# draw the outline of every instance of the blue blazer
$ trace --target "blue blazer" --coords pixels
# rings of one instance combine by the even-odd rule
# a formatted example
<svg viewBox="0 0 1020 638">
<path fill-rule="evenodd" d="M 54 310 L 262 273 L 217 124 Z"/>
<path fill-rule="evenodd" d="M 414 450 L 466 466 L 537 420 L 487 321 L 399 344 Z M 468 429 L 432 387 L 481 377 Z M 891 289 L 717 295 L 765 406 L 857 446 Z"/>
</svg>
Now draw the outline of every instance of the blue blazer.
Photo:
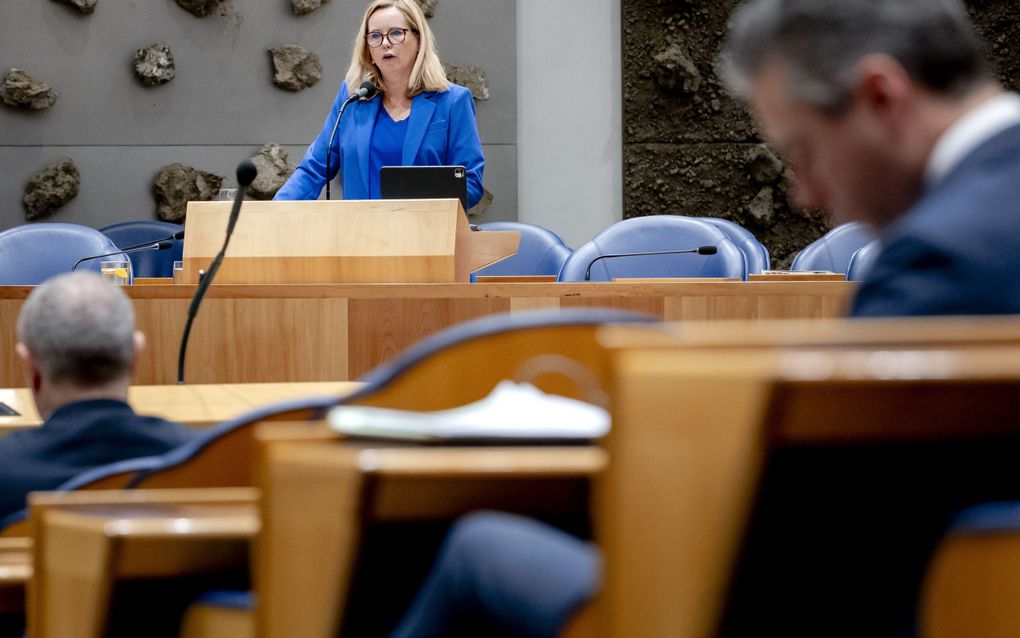
<svg viewBox="0 0 1020 638">
<path fill-rule="evenodd" d="M 940 182 L 926 192 L 910 211 L 887 227 L 879 237 L 883 248 L 860 287 L 851 311 L 852 316 L 1020 314 L 1020 128 L 1019 124 L 1000 133 L 975 149 Z"/>
<path fill-rule="evenodd" d="M 483 195 L 482 178 L 485 163 L 476 123 L 474 102 L 470 90 L 452 83 L 447 92 L 425 92 L 414 97 L 403 149 L 402 165 L 463 165 L 467 170 L 468 203 L 471 208 L 478 203 Z M 345 111 L 330 152 L 330 180 L 342 169 L 343 199 L 369 199 L 369 151 L 374 127 L 383 97 L 378 95 L 371 100 L 354 102 Z M 296 200 L 317 199 L 327 180 L 325 169 L 326 148 L 340 108 L 349 95 L 346 82 L 341 87 L 320 133 L 293 174 L 275 196 L 275 200 Z"/>
</svg>

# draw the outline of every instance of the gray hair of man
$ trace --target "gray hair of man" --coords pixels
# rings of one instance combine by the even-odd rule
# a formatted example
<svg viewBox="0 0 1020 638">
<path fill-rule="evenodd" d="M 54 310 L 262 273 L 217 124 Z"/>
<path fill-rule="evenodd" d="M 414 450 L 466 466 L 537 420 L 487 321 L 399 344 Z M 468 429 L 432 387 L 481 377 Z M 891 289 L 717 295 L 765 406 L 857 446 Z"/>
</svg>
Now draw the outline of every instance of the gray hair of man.
<svg viewBox="0 0 1020 638">
<path fill-rule="evenodd" d="M 63 274 L 50 279 L 31 292 L 21 309 L 17 324 L 18 339 L 30 353 L 43 378 L 52 383 L 70 383 L 83 388 L 101 386 L 131 373 L 134 356 L 134 314 L 132 304 L 123 292 L 94 273 L 81 271 Z"/>
<path fill-rule="evenodd" d="M 719 60 L 720 75 L 730 93 L 739 98 L 748 99 L 751 83 L 767 63 L 780 63 L 788 75 L 791 95 L 834 116 L 850 105 L 855 79 L 856 61 L 869 54 L 886 54 L 897 60 L 914 81 L 936 93 L 960 98 L 990 78 L 981 42 L 974 32 L 965 8 L 958 0 L 750 0 L 736 9 L 731 18 L 729 33 Z"/>
</svg>

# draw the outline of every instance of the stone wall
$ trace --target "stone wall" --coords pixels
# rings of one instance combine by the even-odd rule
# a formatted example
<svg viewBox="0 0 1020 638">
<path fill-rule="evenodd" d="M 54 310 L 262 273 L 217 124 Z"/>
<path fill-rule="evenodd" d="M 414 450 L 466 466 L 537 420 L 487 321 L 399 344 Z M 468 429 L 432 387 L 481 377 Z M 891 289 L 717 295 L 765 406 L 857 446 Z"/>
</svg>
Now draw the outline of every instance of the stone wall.
<svg viewBox="0 0 1020 638">
<path fill-rule="evenodd" d="M 738 103 L 727 96 L 713 70 L 729 15 L 738 0 L 622 0 L 624 125 L 624 217 L 656 214 L 707 215 L 728 218 L 750 229 L 771 250 L 774 267 L 784 267 L 799 249 L 822 234 L 831 225 L 826 213 L 791 208 L 784 166 L 762 143 L 750 119 Z M 1020 52 L 1009 37 L 1020 27 L 1020 16 L 1011 4 L 990 0 L 971 0 L 970 5 L 979 29 L 989 45 L 990 56 L 1003 82 L 1012 89 L 1020 86 Z"/>
</svg>

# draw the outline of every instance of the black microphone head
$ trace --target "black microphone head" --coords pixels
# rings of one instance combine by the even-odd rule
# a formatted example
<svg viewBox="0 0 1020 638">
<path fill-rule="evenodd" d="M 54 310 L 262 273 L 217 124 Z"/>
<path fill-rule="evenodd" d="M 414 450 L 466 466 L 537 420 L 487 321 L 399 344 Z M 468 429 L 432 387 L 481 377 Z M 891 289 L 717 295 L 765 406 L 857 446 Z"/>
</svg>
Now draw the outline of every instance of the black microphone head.
<svg viewBox="0 0 1020 638">
<path fill-rule="evenodd" d="M 257 169 L 251 161 L 245 160 L 239 164 L 236 171 L 236 176 L 240 187 L 247 187 L 253 182 L 257 175 Z"/>
<path fill-rule="evenodd" d="M 178 241 L 184 239 L 185 233 L 186 232 L 182 230 L 180 231 L 179 231 L 173 235 L 173 239 Z"/>
<path fill-rule="evenodd" d="M 366 80 L 359 87 L 357 93 L 362 96 L 362 99 L 368 100 L 375 96 L 378 90 L 376 86 L 373 82 Z"/>
<path fill-rule="evenodd" d="M 173 242 L 169 240 L 162 240 L 156 245 L 155 249 L 160 251 L 162 250 L 171 249 L 173 246 Z"/>
<path fill-rule="evenodd" d="M 697 250 L 698 255 L 713 255 L 717 254 L 718 250 L 716 246 L 712 245 L 706 245 L 704 246 L 700 246 Z"/>
</svg>

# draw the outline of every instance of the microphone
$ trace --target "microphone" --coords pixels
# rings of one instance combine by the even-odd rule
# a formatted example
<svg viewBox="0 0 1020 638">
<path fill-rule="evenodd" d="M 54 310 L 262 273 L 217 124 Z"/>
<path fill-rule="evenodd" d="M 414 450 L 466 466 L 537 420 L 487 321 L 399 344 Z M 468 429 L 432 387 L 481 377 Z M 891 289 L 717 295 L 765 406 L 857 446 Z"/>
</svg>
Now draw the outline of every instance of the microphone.
<svg viewBox="0 0 1020 638">
<path fill-rule="evenodd" d="M 184 239 L 185 232 L 182 230 L 171 235 L 158 239 L 130 246 L 123 248 L 121 252 L 134 250 L 135 249 L 150 246 L 156 243 L 167 241 L 178 241 Z"/>
<path fill-rule="evenodd" d="M 650 256 L 655 255 L 688 254 L 711 255 L 717 254 L 717 247 L 712 245 L 705 245 L 692 249 L 687 249 L 663 251 L 639 252 L 601 255 L 592 260 L 588 265 L 585 274 L 584 281 L 590 281 L 590 272 L 593 265 L 597 262 L 603 259 L 610 259 L 622 257 Z"/>
<path fill-rule="evenodd" d="M 85 257 L 76 261 L 71 270 L 74 271 L 82 262 L 109 257 L 116 256 L 149 250 L 154 250 L 159 251 L 172 248 L 173 242 L 166 240 L 159 240 L 159 241 L 133 246 L 110 253 Z"/>
<path fill-rule="evenodd" d="M 368 100 L 374 97 L 378 90 L 373 82 L 366 80 L 359 87 L 343 104 L 340 109 L 327 145 L 325 161 L 326 173 L 326 198 L 328 201 L 331 197 L 330 190 L 330 157 L 334 139 L 344 112 L 348 106 L 355 101 L 360 100 Z"/>
<path fill-rule="evenodd" d="M 224 257 L 239 216 L 242 201 L 249 185 L 253 182 L 257 175 L 257 169 L 252 162 L 245 160 L 238 165 L 236 175 L 239 187 L 236 193 L 228 222 L 223 246 L 212 262 L 205 276 L 200 280 L 190 305 L 179 351 L 177 384 L 184 384 L 184 367 L 188 342 L 192 325 L 205 294 L 215 277 Z"/>
</svg>

